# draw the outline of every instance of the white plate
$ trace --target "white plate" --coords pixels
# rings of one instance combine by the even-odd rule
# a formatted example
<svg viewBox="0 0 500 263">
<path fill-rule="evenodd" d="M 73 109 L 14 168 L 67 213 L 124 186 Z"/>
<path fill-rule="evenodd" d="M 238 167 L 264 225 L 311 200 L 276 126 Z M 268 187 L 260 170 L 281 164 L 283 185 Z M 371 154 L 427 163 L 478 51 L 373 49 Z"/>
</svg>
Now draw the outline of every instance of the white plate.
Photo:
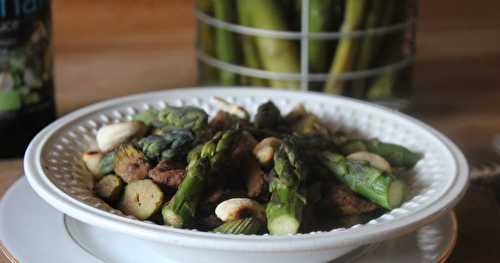
<svg viewBox="0 0 500 263">
<path fill-rule="evenodd" d="M 410 117 L 389 109 L 350 99 L 311 93 L 256 89 L 209 89 L 185 89 L 151 93 L 115 99 L 89 106 L 61 118 L 46 128 L 32 141 L 25 157 L 25 172 L 31 185 L 40 196 L 57 209 L 88 224 L 119 232 L 150 241 L 150 246 L 167 255 L 185 260 L 188 255 L 192 260 L 210 262 L 221 258 L 226 261 L 265 262 L 274 262 L 278 259 L 287 262 L 318 262 L 336 258 L 363 245 L 394 238 L 412 232 L 451 210 L 463 194 L 468 182 L 468 166 L 463 155 L 454 144 L 434 129 Z M 89 184 L 90 175 L 81 161 L 81 153 L 92 145 L 96 130 L 102 125 L 129 119 L 133 114 L 153 107 L 162 109 L 167 105 L 194 105 L 204 109 L 212 116 L 217 110 L 211 98 L 215 94 L 246 108 L 255 114 L 258 104 L 272 99 L 284 113 L 300 102 L 324 120 L 335 125 L 341 125 L 344 130 L 351 131 L 356 130 L 368 137 L 375 137 L 388 142 L 398 143 L 425 154 L 425 158 L 415 167 L 415 176 L 408 176 L 409 198 L 402 206 L 364 224 L 345 229 L 288 236 L 254 236 L 232 235 L 194 231 L 161 226 L 135 220 L 110 207 L 94 195 Z"/>
<path fill-rule="evenodd" d="M 130 236 L 109 231 L 91 226 L 66 216 L 53 208 L 37 196 L 29 186 L 25 178 L 21 178 L 8 190 L 0 204 L 0 239 L 11 254 L 21 262 L 40 263 L 68 262 L 75 263 L 112 263 L 175 262 L 164 258 L 154 250 L 148 247 L 146 242 L 137 239 Z M 407 236 L 358 249 L 332 262 L 339 263 L 362 263 L 403 262 L 407 263 L 442 262 L 449 256 L 455 244 L 457 236 L 457 226 L 455 216 L 451 213 Z"/>
</svg>

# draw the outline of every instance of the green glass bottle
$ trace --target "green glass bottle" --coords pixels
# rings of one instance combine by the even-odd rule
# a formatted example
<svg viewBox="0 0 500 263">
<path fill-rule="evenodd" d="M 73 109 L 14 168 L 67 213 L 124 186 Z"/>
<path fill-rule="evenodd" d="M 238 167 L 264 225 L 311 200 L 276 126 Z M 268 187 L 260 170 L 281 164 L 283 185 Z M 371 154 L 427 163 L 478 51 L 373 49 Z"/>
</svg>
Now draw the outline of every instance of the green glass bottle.
<svg viewBox="0 0 500 263">
<path fill-rule="evenodd" d="M 21 157 L 30 141 L 42 128 L 55 119 L 54 85 L 53 72 L 51 9 L 50 0 L 0 0 L 0 158 Z"/>
</svg>

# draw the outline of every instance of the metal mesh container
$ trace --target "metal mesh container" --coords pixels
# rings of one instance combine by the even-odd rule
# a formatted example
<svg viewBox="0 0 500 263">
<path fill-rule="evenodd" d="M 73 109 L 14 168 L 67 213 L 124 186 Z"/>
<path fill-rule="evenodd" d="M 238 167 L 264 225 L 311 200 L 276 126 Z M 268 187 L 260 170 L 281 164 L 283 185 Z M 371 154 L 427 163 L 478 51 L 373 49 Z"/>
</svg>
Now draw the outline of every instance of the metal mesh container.
<svg viewBox="0 0 500 263">
<path fill-rule="evenodd" d="M 415 59 L 415 29 L 418 0 L 386 0 L 382 1 L 348 0 L 198 0 L 196 14 L 198 25 L 197 53 L 199 69 L 198 73 L 199 83 L 203 85 L 254 86 L 323 92 L 328 94 L 348 96 L 380 103 L 399 109 L 408 107 L 413 89 L 413 67 Z"/>
</svg>

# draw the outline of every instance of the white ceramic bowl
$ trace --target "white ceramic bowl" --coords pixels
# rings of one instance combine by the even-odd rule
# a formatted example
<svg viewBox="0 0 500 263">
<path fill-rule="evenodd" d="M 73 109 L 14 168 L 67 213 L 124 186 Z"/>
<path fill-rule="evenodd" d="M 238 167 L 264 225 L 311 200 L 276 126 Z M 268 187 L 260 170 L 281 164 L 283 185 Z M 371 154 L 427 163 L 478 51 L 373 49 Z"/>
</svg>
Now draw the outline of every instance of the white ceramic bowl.
<svg viewBox="0 0 500 263">
<path fill-rule="evenodd" d="M 324 262 L 338 257 L 363 245 L 397 237 L 411 232 L 448 212 L 458 201 L 465 191 L 468 181 L 468 167 L 465 158 L 455 145 L 434 129 L 410 117 L 392 110 L 351 99 L 310 93 L 257 89 L 204 88 L 200 89 L 184 89 L 150 93 L 115 99 L 89 106 L 62 117 L 39 133 L 30 144 L 25 157 L 25 172 L 33 189 L 45 200 L 60 211 L 88 224 L 134 236 L 142 239 L 170 259 L 180 262 Z M 95 131 L 102 125 L 129 119 L 131 115 L 154 107 L 161 108 L 167 104 L 199 106 L 212 115 L 217 111 L 210 98 L 215 95 L 242 105 L 254 113 L 259 104 L 271 99 L 286 113 L 296 104 L 301 103 L 325 120 L 347 131 L 357 131 L 368 137 L 376 137 L 388 142 L 398 143 L 425 154 L 424 158 L 415 168 L 415 175 L 407 178 L 410 188 L 408 199 L 403 205 L 365 224 L 342 229 L 289 236 L 255 236 L 227 235 L 172 228 L 139 221 L 123 215 L 120 211 L 111 208 L 95 196 L 90 189 L 90 177 L 80 159 L 81 153 L 94 144 Z"/>
</svg>

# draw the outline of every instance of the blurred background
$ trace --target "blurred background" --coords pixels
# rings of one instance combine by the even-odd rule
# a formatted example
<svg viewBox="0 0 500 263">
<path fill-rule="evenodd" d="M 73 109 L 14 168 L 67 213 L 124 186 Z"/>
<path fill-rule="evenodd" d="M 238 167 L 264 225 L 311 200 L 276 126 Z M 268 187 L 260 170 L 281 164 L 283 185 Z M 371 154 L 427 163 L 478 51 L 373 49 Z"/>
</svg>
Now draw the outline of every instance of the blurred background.
<svg viewBox="0 0 500 263">
<path fill-rule="evenodd" d="M 54 37 L 56 56 L 56 95 L 59 115 L 74 110 L 90 103 L 113 97 L 146 91 L 191 86 L 196 85 L 196 59 L 195 55 L 196 21 L 194 15 L 195 0 L 171 0 L 167 1 L 151 0 L 134 1 L 130 0 L 110 0 L 106 1 L 88 0 L 53 0 Z M 417 60 L 415 72 L 416 115 L 422 115 L 425 120 L 456 140 L 466 134 L 475 140 L 458 140 L 458 144 L 465 150 L 468 157 L 474 160 L 475 156 L 482 156 L 481 159 L 494 157 L 493 153 L 483 146 L 491 142 L 492 137 L 498 127 L 500 106 L 497 102 L 500 97 L 500 90 L 495 84 L 500 67 L 500 26 L 496 9 L 499 4 L 492 0 L 483 0 L 481 5 L 476 5 L 464 0 L 420 1 L 417 31 Z"/>
</svg>

